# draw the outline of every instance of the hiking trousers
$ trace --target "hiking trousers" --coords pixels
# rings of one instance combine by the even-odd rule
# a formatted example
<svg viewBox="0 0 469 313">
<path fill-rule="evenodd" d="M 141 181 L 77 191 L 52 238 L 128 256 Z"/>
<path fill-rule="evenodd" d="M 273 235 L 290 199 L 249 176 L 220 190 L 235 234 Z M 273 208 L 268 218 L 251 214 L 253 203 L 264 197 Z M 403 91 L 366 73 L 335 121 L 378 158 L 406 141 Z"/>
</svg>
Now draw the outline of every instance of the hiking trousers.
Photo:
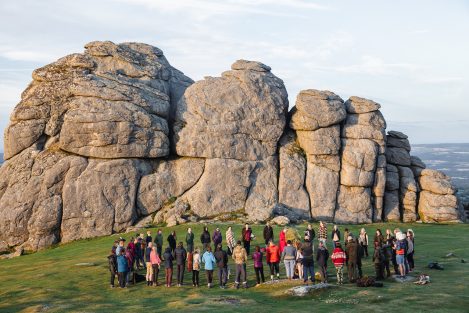
<svg viewBox="0 0 469 313">
<path fill-rule="evenodd" d="M 326 266 L 324 266 L 320 265 L 319 267 L 319 271 L 321 275 L 321 282 L 326 283 L 327 283 L 327 270 Z"/>
<path fill-rule="evenodd" d="M 213 270 L 204 270 L 206 271 L 207 281 L 208 284 L 212 284 L 213 278 Z"/>
<path fill-rule="evenodd" d="M 341 266 L 336 266 L 337 282 L 337 284 L 343 284 L 343 265 Z"/>
<path fill-rule="evenodd" d="M 348 266 L 348 276 L 349 282 L 353 282 L 355 281 L 357 277 L 356 276 L 356 263 L 351 261 L 349 261 Z"/>
<path fill-rule="evenodd" d="M 177 283 L 181 285 L 183 284 L 183 281 L 185 269 L 185 264 L 178 264 L 177 267 Z"/>
<path fill-rule="evenodd" d="M 286 270 L 286 275 L 288 279 L 291 279 L 293 277 L 294 273 L 295 264 L 295 260 L 284 260 L 284 262 Z"/>
<path fill-rule="evenodd" d="M 262 279 L 262 282 L 265 282 L 264 272 L 263 267 L 256 267 L 254 268 L 256 276 L 256 280 L 257 284 L 260 284 Z"/>
<path fill-rule="evenodd" d="M 125 272 L 119 272 L 118 275 L 119 285 L 122 289 L 123 288 L 126 286 L 126 279 L 127 273 Z"/>
<path fill-rule="evenodd" d="M 277 276 L 279 273 L 279 262 L 271 262 L 273 263 L 269 263 L 270 271 L 270 272 L 272 276 L 276 274 Z"/>
<path fill-rule="evenodd" d="M 165 268 L 165 274 L 166 284 L 167 286 L 171 286 L 172 282 L 172 280 L 173 268 Z"/>
<path fill-rule="evenodd" d="M 159 268 L 158 264 L 154 264 L 152 265 L 153 271 L 153 275 L 152 280 L 155 285 L 155 287 L 158 283 L 158 280 Z"/>
<path fill-rule="evenodd" d="M 199 286 L 199 270 L 192 270 L 192 279 L 193 285 L 198 286 Z"/>
<path fill-rule="evenodd" d="M 220 286 L 225 286 L 227 282 L 228 269 L 226 265 L 225 267 L 219 267 L 218 270 L 218 277 Z"/>
<path fill-rule="evenodd" d="M 239 284 L 242 279 L 243 284 L 244 283 L 247 281 L 246 278 L 246 274 L 245 265 L 243 264 L 236 264 L 235 282 L 237 284 Z"/>
<path fill-rule="evenodd" d="M 310 264 L 312 265 L 303 265 L 303 279 L 305 283 L 308 281 L 308 276 L 312 277 L 311 278 L 311 282 L 315 283 L 315 275 L 314 268 L 314 264 Z"/>
</svg>

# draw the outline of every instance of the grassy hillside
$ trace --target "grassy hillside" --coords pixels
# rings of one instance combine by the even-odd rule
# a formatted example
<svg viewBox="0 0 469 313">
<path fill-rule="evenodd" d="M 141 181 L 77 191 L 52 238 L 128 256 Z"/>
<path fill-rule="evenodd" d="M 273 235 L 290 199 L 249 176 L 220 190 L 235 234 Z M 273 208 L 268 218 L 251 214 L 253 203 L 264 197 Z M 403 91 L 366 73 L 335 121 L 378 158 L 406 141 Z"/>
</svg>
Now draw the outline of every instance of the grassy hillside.
<svg viewBox="0 0 469 313">
<path fill-rule="evenodd" d="M 429 285 L 420 286 L 410 283 L 398 283 L 387 279 L 383 288 L 359 288 L 349 284 L 336 288 L 322 291 L 315 295 L 302 298 L 293 298 L 284 294 L 285 290 L 299 282 L 264 285 L 243 290 L 213 288 L 209 290 L 205 287 L 205 274 L 201 272 L 201 286 L 198 290 L 188 284 L 180 288 L 148 287 L 144 282 L 126 289 L 110 288 L 106 257 L 113 242 L 119 235 L 79 241 L 11 260 L 0 260 L 0 312 L 196 312 L 236 312 L 261 310 L 265 312 L 294 312 L 318 310 L 340 312 L 399 312 L 410 311 L 466 312 L 469 305 L 469 289 L 467 281 L 469 275 L 469 225 L 414 225 L 398 225 L 401 229 L 412 228 L 416 234 L 416 275 L 420 272 L 429 273 L 433 282 Z M 374 224 L 366 226 L 371 240 L 375 229 L 393 228 L 397 225 Z M 425 268 L 428 262 L 437 260 L 446 268 L 442 271 L 429 270 Z M 364 259 L 364 274 L 373 275 L 371 258 Z M 251 262 L 248 266 L 248 281 L 253 287 L 255 278 Z M 176 230 L 179 239 L 183 239 L 187 225 L 171 228 Z M 259 245 L 262 240 L 262 226 L 253 226 Z M 201 225 L 193 225 L 197 239 L 201 231 Z M 85 267 L 75 265 L 90 261 L 96 265 Z M 449 252 L 453 252 L 457 257 L 444 258 Z M 241 226 L 235 226 L 235 234 L 240 234 Z M 190 283 L 190 273 L 186 273 L 185 282 Z M 359 226 L 351 226 L 352 231 L 356 234 Z M 227 225 L 219 225 L 224 233 Z M 164 229 L 165 238 L 169 233 L 169 229 Z M 276 238 L 281 228 L 275 228 Z M 336 272 L 330 264 L 330 274 Z M 305 226 L 296 227 L 302 232 Z M 464 258 L 468 263 L 460 263 Z M 285 274 L 283 266 L 280 273 Z M 163 276 L 160 271 L 160 282 Z M 234 283 L 231 276 L 230 284 Z M 330 281 L 335 282 L 335 276 Z"/>
</svg>

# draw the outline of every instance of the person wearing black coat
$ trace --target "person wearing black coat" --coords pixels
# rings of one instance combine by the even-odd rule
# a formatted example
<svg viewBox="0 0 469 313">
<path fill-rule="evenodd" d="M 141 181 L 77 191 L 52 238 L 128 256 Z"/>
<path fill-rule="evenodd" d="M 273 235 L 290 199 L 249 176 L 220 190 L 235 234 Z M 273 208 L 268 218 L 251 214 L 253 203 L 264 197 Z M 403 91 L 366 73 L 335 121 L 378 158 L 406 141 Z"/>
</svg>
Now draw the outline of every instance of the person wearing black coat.
<svg viewBox="0 0 469 313">
<path fill-rule="evenodd" d="M 179 243 L 174 253 L 177 267 L 177 281 L 178 287 L 182 286 L 183 284 L 183 280 L 184 276 L 187 253 L 183 246 L 183 242 L 179 242 Z"/>
<path fill-rule="evenodd" d="M 307 228 L 304 233 L 305 237 L 308 236 L 309 240 L 309 242 L 313 242 L 313 241 L 315 237 L 315 233 L 314 229 L 313 229 L 311 224 L 308 224 Z"/>
<path fill-rule="evenodd" d="M 169 246 L 165 251 L 163 255 L 165 268 L 166 286 L 167 287 L 171 287 L 172 280 L 173 266 L 173 262 L 174 258 L 172 252 L 171 254 L 171 249 Z"/>
<path fill-rule="evenodd" d="M 214 254 L 216 261 L 218 269 L 218 275 L 220 286 L 220 288 L 226 288 L 228 271 L 228 256 L 227 252 L 222 249 L 222 245 L 218 243 L 216 250 Z"/>
<path fill-rule="evenodd" d="M 115 247 L 113 247 L 111 254 L 107 257 L 108 259 L 109 270 L 111 275 L 110 282 L 110 287 L 113 288 L 115 287 L 114 283 L 115 281 L 115 277 L 118 273 L 117 264 L 117 257 L 115 251 Z"/>
<path fill-rule="evenodd" d="M 321 275 L 321 282 L 323 283 L 327 283 L 327 262 L 329 257 L 329 253 L 325 246 L 324 245 L 320 240 L 316 258 L 316 259 L 319 269 L 319 271 Z"/>
<path fill-rule="evenodd" d="M 174 257 L 174 252 L 176 248 L 176 233 L 174 230 L 167 238 L 167 239 L 171 252 L 173 255 Z"/>
<path fill-rule="evenodd" d="M 272 226 L 271 226 L 268 222 L 264 228 L 263 233 L 263 237 L 265 241 L 265 244 L 268 245 L 270 241 L 273 241 L 274 239 L 274 235 Z"/>
<path fill-rule="evenodd" d="M 203 250 L 206 251 L 209 246 L 210 246 L 211 240 L 210 232 L 208 231 L 208 227 L 206 226 L 205 225 L 204 230 L 200 237 L 201 242 L 203 246 Z"/>
</svg>

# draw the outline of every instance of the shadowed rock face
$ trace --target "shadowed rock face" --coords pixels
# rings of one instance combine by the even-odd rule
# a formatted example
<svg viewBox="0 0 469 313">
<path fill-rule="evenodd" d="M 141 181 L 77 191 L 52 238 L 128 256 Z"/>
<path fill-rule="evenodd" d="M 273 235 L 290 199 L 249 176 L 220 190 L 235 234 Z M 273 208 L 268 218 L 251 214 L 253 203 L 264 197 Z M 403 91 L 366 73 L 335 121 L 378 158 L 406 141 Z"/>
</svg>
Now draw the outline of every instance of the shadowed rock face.
<svg viewBox="0 0 469 313">
<path fill-rule="evenodd" d="M 295 105 L 288 114 L 287 93 L 283 82 L 271 72 L 270 67 L 259 62 L 240 60 L 219 77 L 208 77 L 196 83 L 169 64 L 160 49 L 144 44 L 134 43 L 90 42 L 82 54 L 72 54 L 34 71 L 33 78 L 11 115 L 11 121 L 5 132 L 5 162 L 0 169 L 0 251 L 18 246 L 34 251 L 57 243 L 120 232 L 152 221 L 172 225 L 207 219 L 262 222 L 270 219 L 296 221 L 309 218 L 339 223 L 365 223 L 384 220 L 389 221 L 458 222 L 464 218 L 450 178 L 440 172 L 428 170 L 420 159 L 410 155 L 411 148 L 407 135 L 396 131 L 385 133 L 386 123 L 377 102 L 353 96 L 345 102 L 333 92 L 310 89 L 299 92 Z"/>
</svg>

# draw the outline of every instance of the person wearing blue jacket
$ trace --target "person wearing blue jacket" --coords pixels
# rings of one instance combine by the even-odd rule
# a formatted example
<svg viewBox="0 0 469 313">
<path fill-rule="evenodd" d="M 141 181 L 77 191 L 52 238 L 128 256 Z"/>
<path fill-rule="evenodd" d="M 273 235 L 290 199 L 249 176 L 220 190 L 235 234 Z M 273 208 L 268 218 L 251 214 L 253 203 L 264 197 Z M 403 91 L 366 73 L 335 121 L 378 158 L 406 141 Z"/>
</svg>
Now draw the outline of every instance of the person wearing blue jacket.
<svg viewBox="0 0 469 313">
<path fill-rule="evenodd" d="M 126 288 L 126 279 L 128 268 L 128 262 L 125 253 L 125 249 L 121 249 L 120 253 L 121 254 L 117 256 L 117 258 L 118 276 L 120 289 L 121 288 Z"/>
<path fill-rule="evenodd" d="M 202 257 L 202 261 L 205 265 L 205 269 L 207 277 L 208 284 L 208 288 L 212 288 L 213 272 L 216 264 L 216 260 L 211 250 L 211 246 L 208 246 L 206 251 L 203 255 Z"/>
</svg>

